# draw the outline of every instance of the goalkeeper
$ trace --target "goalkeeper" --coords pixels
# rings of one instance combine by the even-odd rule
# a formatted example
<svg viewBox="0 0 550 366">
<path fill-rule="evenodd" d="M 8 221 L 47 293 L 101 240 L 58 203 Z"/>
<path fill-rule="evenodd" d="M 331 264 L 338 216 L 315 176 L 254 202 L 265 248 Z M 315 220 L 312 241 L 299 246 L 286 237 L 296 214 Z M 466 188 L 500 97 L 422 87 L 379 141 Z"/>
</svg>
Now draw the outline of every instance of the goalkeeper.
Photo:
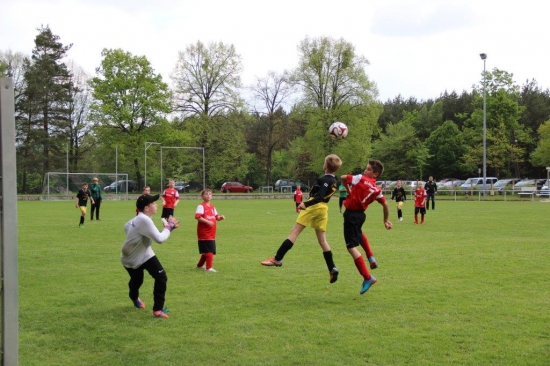
<svg viewBox="0 0 550 366">
<path fill-rule="evenodd" d="M 145 194 L 137 198 L 136 206 L 139 214 L 125 224 L 124 229 L 126 235 L 126 239 L 122 247 L 121 262 L 130 276 L 130 281 L 128 282 L 129 292 L 129 296 L 136 308 L 141 309 L 146 307 L 139 297 L 139 291 L 144 279 L 144 269 L 155 279 L 153 293 L 154 298 L 153 313 L 153 317 L 164 318 L 168 318 L 167 309 L 164 307 L 167 278 L 165 271 L 152 249 L 150 244 L 154 241 L 160 244 L 169 238 L 172 230 L 178 227 L 178 221 L 172 217 L 167 220 L 163 220 L 164 228 L 160 233 L 151 218 L 157 211 L 158 207 L 156 202 L 159 198 L 159 194 L 154 196 Z"/>
</svg>

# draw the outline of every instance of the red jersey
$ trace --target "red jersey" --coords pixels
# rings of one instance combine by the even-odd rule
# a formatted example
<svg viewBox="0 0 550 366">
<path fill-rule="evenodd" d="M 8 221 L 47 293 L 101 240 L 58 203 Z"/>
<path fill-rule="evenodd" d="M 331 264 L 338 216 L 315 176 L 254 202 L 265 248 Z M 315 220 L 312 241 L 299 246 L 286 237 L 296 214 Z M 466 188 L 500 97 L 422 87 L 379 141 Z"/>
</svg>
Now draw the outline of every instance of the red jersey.
<svg viewBox="0 0 550 366">
<path fill-rule="evenodd" d="M 303 198 L 303 195 L 302 190 L 296 190 L 294 193 L 294 201 L 297 203 L 301 203 Z"/>
<path fill-rule="evenodd" d="M 216 230 L 218 215 L 217 211 L 213 205 L 203 202 L 197 206 L 195 215 L 195 219 L 201 218 L 201 217 L 209 221 L 213 222 L 212 227 L 202 222 L 198 221 L 197 228 L 197 234 L 198 240 L 215 240 L 216 234 Z"/>
<path fill-rule="evenodd" d="M 179 194 L 177 190 L 173 188 L 166 188 L 162 194 L 163 200 L 164 198 L 165 203 L 163 207 L 168 208 L 174 208 L 175 206 L 175 202 L 179 200 Z"/>
<path fill-rule="evenodd" d="M 427 196 L 426 190 L 422 188 L 420 189 L 416 189 L 414 193 L 415 197 L 415 207 L 425 208 L 425 200 Z"/>
<path fill-rule="evenodd" d="M 361 175 L 347 175 L 345 180 L 341 183 L 348 185 L 349 184 L 353 185 L 351 192 L 344 201 L 344 205 L 347 210 L 358 211 L 365 211 L 372 202 L 376 201 L 383 205 L 386 201 L 380 188 L 376 184 L 375 179 L 364 177 L 366 176 L 359 174 Z"/>
</svg>

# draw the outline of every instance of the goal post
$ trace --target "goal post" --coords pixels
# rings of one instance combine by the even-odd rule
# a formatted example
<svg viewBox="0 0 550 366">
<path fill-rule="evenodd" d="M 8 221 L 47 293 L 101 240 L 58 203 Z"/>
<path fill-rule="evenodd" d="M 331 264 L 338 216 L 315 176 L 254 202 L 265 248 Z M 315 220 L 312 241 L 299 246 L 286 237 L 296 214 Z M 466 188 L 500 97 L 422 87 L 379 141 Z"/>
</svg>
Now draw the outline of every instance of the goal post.
<svg viewBox="0 0 550 366">
<path fill-rule="evenodd" d="M 97 178 L 102 190 L 104 197 L 116 197 L 116 199 L 128 199 L 128 194 L 135 190 L 135 183 L 128 180 L 128 174 L 124 173 L 77 173 L 55 172 L 47 172 L 44 177 L 42 193 L 40 199 L 43 200 L 69 200 L 74 199 L 74 195 L 81 189 L 82 183 L 86 182 L 91 186 L 93 178 Z"/>
</svg>

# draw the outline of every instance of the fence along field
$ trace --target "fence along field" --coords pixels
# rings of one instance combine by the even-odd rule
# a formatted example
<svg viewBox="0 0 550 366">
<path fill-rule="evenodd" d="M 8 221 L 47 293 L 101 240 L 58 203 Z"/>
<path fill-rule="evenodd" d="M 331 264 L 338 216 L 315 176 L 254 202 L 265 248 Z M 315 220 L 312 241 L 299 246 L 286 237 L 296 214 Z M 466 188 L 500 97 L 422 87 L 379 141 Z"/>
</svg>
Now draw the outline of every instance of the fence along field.
<svg viewBox="0 0 550 366">
<path fill-rule="evenodd" d="M 331 285 L 313 230 L 306 228 L 280 268 L 264 268 L 258 262 L 273 254 L 292 226 L 296 217 L 292 199 L 223 200 L 217 191 L 212 202 L 227 219 L 218 224 L 216 273 L 210 274 L 194 270 L 198 257 L 194 211 L 199 200 L 182 200 L 175 211 L 182 224 L 164 245 L 153 245 L 168 274 L 167 304 L 171 318 L 166 320 L 151 318 L 152 281 L 147 275 L 140 296 L 148 307 L 143 312 L 135 309 L 127 296 L 127 276 L 118 259 L 124 235 L 122 225 L 135 214 L 135 201 L 106 201 L 102 207 L 102 222 L 87 222 L 84 229 L 78 229 L 78 210 L 68 201 L 20 201 L 18 205 L 19 224 L 20 312 L 20 364 L 29 365 L 225 364 L 238 365 L 321 364 L 325 365 L 392 364 L 430 365 L 457 364 L 544 365 L 550 357 L 548 302 L 550 298 L 548 228 L 550 202 L 520 202 L 436 201 L 436 211 L 428 211 L 425 225 L 413 225 L 412 201 L 404 206 L 404 222 L 397 222 L 394 202 L 389 205 L 394 227 L 390 232 L 383 229 L 381 208 L 376 205 L 369 208 L 365 227 L 380 267 L 375 272 L 379 282 L 365 295 L 359 296 L 361 280 L 343 243 L 342 220 L 336 199 L 330 200 L 328 239 L 341 274 L 337 283 Z"/>
</svg>

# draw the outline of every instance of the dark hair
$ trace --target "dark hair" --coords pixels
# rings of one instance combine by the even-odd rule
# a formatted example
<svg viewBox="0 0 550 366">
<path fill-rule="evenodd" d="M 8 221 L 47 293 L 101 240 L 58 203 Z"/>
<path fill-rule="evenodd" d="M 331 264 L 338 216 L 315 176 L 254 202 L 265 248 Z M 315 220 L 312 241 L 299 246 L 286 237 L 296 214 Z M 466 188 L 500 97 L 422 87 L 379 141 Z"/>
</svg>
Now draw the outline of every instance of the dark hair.
<svg viewBox="0 0 550 366">
<path fill-rule="evenodd" d="M 378 160 L 369 160 L 368 164 L 371 165 L 372 168 L 374 173 L 378 173 L 378 177 L 381 176 L 384 170 L 384 167 L 382 163 Z"/>
</svg>

